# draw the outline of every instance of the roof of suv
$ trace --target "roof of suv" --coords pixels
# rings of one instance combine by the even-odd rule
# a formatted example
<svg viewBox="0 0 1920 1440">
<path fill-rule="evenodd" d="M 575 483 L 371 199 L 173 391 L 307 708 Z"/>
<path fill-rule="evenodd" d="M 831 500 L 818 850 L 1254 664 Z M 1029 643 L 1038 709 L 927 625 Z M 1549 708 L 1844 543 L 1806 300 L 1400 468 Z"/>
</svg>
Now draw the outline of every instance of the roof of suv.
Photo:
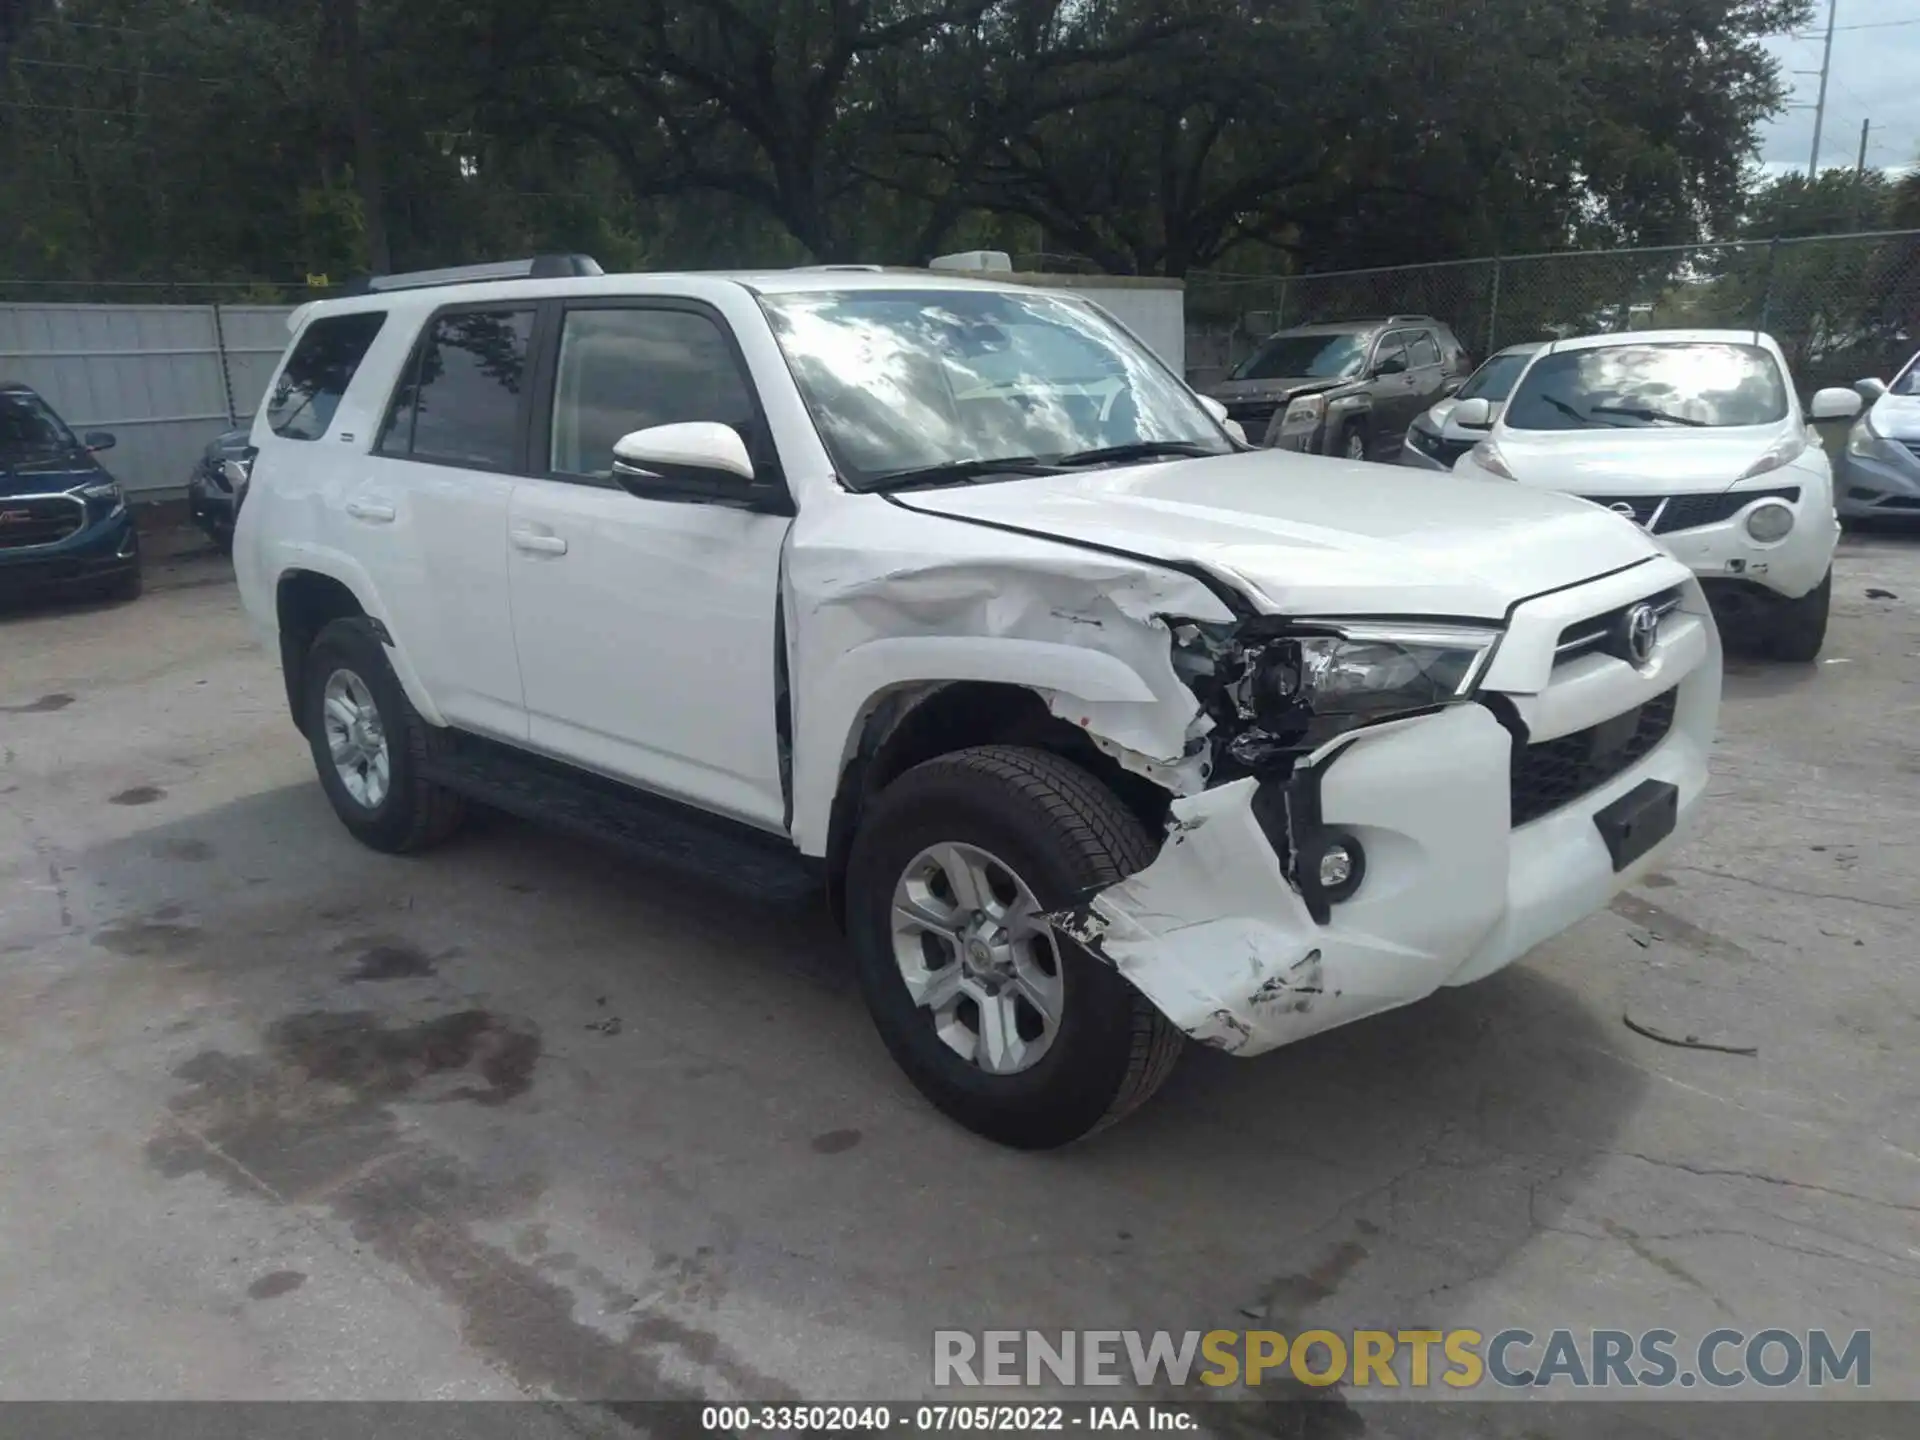
<svg viewBox="0 0 1920 1440">
<path fill-rule="evenodd" d="M 1724 344 L 1757 345 L 1777 352 L 1778 347 L 1772 336 L 1750 328 L 1689 328 L 1611 332 L 1552 341 L 1545 347 L 1550 353 L 1649 344 Z"/>
<path fill-rule="evenodd" d="M 1446 328 L 1443 323 L 1429 315 L 1401 314 L 1384 317 L 1360 317 L 1287 326 L 1270 333 L 1274 335 L 1304 335 L 1367 332 L 1398 326 L 1425 326 L 1437 328 Z"/>
</svg>

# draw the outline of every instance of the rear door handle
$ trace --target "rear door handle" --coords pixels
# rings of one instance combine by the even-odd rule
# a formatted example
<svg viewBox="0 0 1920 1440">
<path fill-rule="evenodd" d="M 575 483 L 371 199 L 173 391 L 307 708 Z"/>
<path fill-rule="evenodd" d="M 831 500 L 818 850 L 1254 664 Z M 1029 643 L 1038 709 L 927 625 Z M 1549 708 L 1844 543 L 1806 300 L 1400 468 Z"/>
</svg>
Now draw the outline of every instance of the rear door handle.
<svg viewBox="0 0 1920 1440">
<path fill-rule="evenodd" d="M 527 553 L 555 555 L 565 555 L 568 550 L 567 540 L 559 536 L 525 531 L 513 531 L 510 537 L 515 547 Z"/>
<path fill-rule="evenodd" d="M 348 500 L 344 508 L 347 514 L 353 518 L 375 523 L 389 523 L 395 520 L 397 512 L 392 504 L 385 502 L 356 499 Z"/>
</svg>

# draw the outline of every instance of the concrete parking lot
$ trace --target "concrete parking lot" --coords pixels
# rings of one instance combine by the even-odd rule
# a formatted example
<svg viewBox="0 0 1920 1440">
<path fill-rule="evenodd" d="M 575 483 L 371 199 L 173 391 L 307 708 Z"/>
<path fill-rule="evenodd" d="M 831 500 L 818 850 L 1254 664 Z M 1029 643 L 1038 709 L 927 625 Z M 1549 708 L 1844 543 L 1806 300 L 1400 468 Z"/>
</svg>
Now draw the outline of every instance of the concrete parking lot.
<svg viewBox="0 0 1920 1440">
<path fill-rule="evenodd" d="M 1193 1051 L 1161 1097 L 1129 1122 L 1057 1155 L 1005 1153 L 942 1121 L 898 1075 L 871 1029 L 824 915 L 766 911 L 503 818 L 411 861 L 365 852 L 333 820 L 289 721 L 274 660 L 251 643 L 222 561 L 193 554 L 158 567 L 147 598 L 129 606 L 46 607 L 0 614 L 0 1165 L 0 1397 L 915 1397 L 928 1393 L 934 1328 L 1556 1327 L 1872 1329 L 1875 1394 L 1920 1399 L 1920 746 L 1920 534 L 1847 540 L 1823 663 L 1731 666 L 1709 821 L 1665 871 L 1495 979 L 1248 1063 Z M 1665 1034 L 1758 1050 L 1752 1056 L 1662 1045 L 1627 1028 L 1622 1015 Z"/>
</svg>

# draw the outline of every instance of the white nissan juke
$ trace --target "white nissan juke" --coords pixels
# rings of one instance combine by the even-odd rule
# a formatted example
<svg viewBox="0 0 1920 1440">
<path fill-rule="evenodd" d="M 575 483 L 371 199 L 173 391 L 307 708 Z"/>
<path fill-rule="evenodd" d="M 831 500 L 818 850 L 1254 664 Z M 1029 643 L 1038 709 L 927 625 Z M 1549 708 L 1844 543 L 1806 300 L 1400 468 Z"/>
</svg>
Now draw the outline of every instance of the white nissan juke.
<svg viewBox="0 0 1920 1440">
<path fill-rule="evenodd" d="M 1488 436 L 1457 462 L 1454 474 L 1553 489 L 1580 496 L 1647 530 L 1698 575 L 1725 632 L 1780 660 L 1811 662 L 1824 643 L 1830 599 L 1832 559 L 1839 535 L 1829 457 L 1809 422 L 1850 420 L 1862 404 L 1852 389 L 1821 389 L 1804 415 L 1779 348 L 1771 337 L 1746 330 L 1633 331 L 1554 342 L 1538 351 L 1497 418 L 1485 400 L 1460 401 L 1451 418 L 1455 424 L 1492 424 Z"/>
</svg>

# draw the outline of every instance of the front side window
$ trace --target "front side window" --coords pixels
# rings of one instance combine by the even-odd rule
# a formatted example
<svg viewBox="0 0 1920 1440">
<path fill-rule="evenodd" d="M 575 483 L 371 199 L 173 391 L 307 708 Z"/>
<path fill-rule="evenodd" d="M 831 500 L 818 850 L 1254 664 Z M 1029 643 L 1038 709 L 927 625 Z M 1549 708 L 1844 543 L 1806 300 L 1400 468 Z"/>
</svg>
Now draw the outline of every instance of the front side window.
<svg viewBox="0 0 1920 1440">
<path fill-rule="evenodd" d="M 797 292 L 760 297 L 776 338 L 844 481 L 856 488 L 923 469 L 1000 460 L 1057 461 L 1120 447 L 1174 445 L 1200 453 L 1230 453 L 1231 443 L 1195 396 L 1152 355 L 1090 306 L 1064 298 L 983 290 Z"/>
<path fill-rule="evenodd" d="M 598 310 L 568 310 L 562 331 L 556 378 L 548 468 L 554 474 L 607 478 L 611 474 L 614 444 L 628 433 L 653 426 L 694 421 L 720 422 L 734 427 L 752 450 L 756 441 L 755 411 L 747 382 L 720 327 L 705 314 L 671 309 L 611 308 Z"/>
<path fill-rule="evenodd" d="M 1504 401 L 1530 358 L 1530 352 L 1499 354 L 1489 359 L 1478 368 L 1456 394 L 1459 399 L 1483 398 L 1493 402 Z"/>
<path fill-rule="evenodd" d="M 275 385 L 265 415 L 272 430 L 284 439 L 316 440 L 325 435 L 339 403 L 360 364 L 386 320 L 385 312 L 367 312 L 314 319 L 302 332 Z"/>
<path fill-rule="evenodd" d="M 1307 335 L 1279 335 L 1270 338 L 1234 369 L 1230 378 L 1240 380 L 1316 378 L 1332 379 L 1356 377 L 1366 362 L 1367 343 L 1364 335 L 1336 333 Z"/>
<path fill-rule="evenodd" d="M 485 469 L 512 469 L 518 464 L 521 404 L 534 314 L 530 308 L 453 312 L 436 317 L 420 344 L 396 393 L 376 448 L 384 454 Z"/>
<path fill-rule="evenodd" d="M 1404 369 L 1410 367 L 1412 363 L 1407 353 L 1407 342 L 1413 337 L 1413 332 L 1389 332 L 1381 338 L 1374 354 L 1373 367 L 1376 373 L 1381 371 L 1391 357 L 1399 356 Z"/>
<path fill-rule="evenodd" d="M 1505 410 L 1506 426 L 1526 430 L 1578 430 L 1607 428 L 1760 426 L 1780 422 L 1788 413 L 1788 391 L 1779 366 L 1766 349 L 1755 345 L 1711 341 L 1612 345 L 1542 355 L 1526 374 Z"/>
<path fill-rule="evenodd" d="M 20 390 L 0 390 L 0 463 L 60 457 L 81 448 L 69 429 L 36 393 Z"/>
<path fill-rule="evenodd" d="M 1895 378 L 1889 388 L 1891 393 L 1902 396 L 1920 396 L 1920 356 L 1915 356 Z"/>
<path fill-rule="evenodd" d="M 1438 345 L 1431 333 L 1422 331 L 1412 337 L 1408 346 L 1410 365 L 1415 368 L 1438 366 L 1442 361 Z"/>
</svg>

